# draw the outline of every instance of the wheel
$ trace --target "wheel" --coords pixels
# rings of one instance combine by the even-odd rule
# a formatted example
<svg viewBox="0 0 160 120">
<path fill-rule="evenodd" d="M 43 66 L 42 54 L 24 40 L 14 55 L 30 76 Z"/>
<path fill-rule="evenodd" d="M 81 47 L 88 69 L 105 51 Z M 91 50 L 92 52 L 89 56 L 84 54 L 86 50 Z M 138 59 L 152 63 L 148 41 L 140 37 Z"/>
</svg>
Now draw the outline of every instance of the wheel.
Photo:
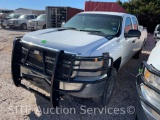
<svg viewBox="0 0 160 120">
<path fill-rule="evenodd" d="M 107 80 L 106 85 L 103 92 L 102 96 L 92 99 L 99 103 L 103 106 L 108 104 L 112 96 L 115 84 L 116 84 L 117 75 L 117 71 L 114 67 L 111 72 L 111 75 L 109 79 Z"/>
<path fill-rule="evenodd" d="M 147 46 L 146 45 L 146 38 L 143 43 L 143 47 Z"/>
<path fill-rule="evenodd" d="M 44 24 L 43 29 L 46 29 L 46 25 L 45 26 Z"/>
<path fill-rule="evenodd" d="M 155 44 L 157 44 L 157 41 L 155 41 Z"/>
<path fill-rule="evenodd" d="M 138 59 L 139 59 L 140 55 L 142 51 L 142 47 L 133 57 L 133 58 Z"/>
<path fill-rule="evenodd" d="M 26 30 L 27 28 L 27 26 L 24 22 L 21 26 L 21 27 L 22 30 Z"/>
<path fill-rule="evenodd" d="M 8 27 L 11 29 L 13 29 L 13 27 L 11 26 Z"/>
<path fill-rule="evenodd" d="M 6 28 L 5 26 L 1 25 L 1 26 L 3 29 Z"/>
</svg>

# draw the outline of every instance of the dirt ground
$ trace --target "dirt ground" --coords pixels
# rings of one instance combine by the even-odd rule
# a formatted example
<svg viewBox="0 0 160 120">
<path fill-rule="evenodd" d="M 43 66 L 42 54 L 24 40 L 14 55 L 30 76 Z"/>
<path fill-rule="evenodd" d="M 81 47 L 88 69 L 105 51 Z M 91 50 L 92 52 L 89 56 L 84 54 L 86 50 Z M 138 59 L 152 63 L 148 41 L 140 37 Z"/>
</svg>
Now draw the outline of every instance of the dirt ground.
<svg viewBox="0 0 160 120">
<path fill-rule="evenodd" d="M 119 72 L 117 81 L 113 95 L 110 102 L 107 106 L 99 107 L 99 105 L 93 101 L 89 99 L 71 98 L 60 101 L 60 107 L 56 110 L 52 108 L 48 102 L 37 96 L 21 88 L 15 87 L 12 81 L 11 74 L 11 57 L 12 43 L 13 39 L 17 36 L 22 36 L 30 31 L 13 30 L 9 29 L 0 29 L 0 120 L 21 120 L 25 119 L 36 120 L 48 120 L 52 119 L 57 120 L 61 119 L 66 120 L 75 120 L 75 119 L 79 120 L 84 119 L 89 120 L 87 119 L 104 120 L 108 119 L 111 120 L 134 120 L 135 113 L 134 113 L 136 102 L 136 96 L 137 96 L 135 84 L 136 77 L 135 77 L 138 73 L 138 69 L 140 65 L 141 61 L 146 61 L 153 47 L 155 46 L 153 38 L 151 34 L 148 35 L 148 39 L 146 45 L 143 49 L 140 59 L 131 59 Z"/>
</svg>

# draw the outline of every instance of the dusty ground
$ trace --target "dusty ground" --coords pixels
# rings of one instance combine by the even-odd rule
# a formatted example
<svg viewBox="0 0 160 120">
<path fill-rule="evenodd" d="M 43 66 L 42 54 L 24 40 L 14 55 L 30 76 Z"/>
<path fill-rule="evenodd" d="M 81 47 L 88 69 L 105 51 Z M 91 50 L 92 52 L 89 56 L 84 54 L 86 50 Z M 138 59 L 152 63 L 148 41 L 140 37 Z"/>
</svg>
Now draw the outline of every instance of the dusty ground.
<svg viewBox="0 0 160 120">
<path fill-rule="evenodd" d="M 11 68 L 10 70 L 11 56 L 12 42 L 15 36 L 22 36 L 29 31 L 12 30 L 8 29 L 0 29 L 0 120 L 18 120 L 29 119 L 33 120 L 37 119 L 46 120 L 52 119 L 59 120 L 57 119 L 72 120 L 91 119 L 95 119 L 95 120 L 99 119 L 120 120 L 134 120 L 134 107 L 136 103 L 136 93 L 135 82 L 138 71 L 141 61 L 146 60 L 148 58 L 150 51 L 154 46 L 154 42 L 151 34 L 150 36 L 149 34 L 146 46 L 143 50 L 140 59 L 132 59 L 122 68 L 118 74 L 118 77 L 115 89 L 113 95 L 112 99 L 108 105 L 101 108 L 99 105 L 91 100 L 74 98 L 68 100 L 64 100 L 60 102 L 60 108 L 56 110 L 51 108 L 50 104 L 41 98 L 21 88 L 14 87 L 11 77 Z"/>
</svg>

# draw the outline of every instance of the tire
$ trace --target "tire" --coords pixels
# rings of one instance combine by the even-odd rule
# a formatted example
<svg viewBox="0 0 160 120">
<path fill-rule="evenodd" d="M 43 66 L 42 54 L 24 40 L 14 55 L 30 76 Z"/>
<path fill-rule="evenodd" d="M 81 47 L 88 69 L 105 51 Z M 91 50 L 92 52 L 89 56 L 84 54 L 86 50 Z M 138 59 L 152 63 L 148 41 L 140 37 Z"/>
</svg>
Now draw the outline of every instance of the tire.
<svg viewBox="0 0 160 120">
<path fill-rule="evenodd" d="M 157 41 L 155 41 L 155 44 L 157 44 Z"/>
<path fill-rule="evenodd" d="M 13 27 L 11 26 L 8 27 L 11 29 L 13 29 Z"/>
<path fill-rule="evenodd" d="M 106 85 L 103 92 L 102 96 L 95 98 L 93 100 L 99 103 L 103 106 L 108 104 L 112 96 L 115 84 L 116 84 L 117 75 L 117 71 L 114 67 L 111 72 L 111 75 L 109 79 L 107 80 Z"/>
<path fill-rule="evenodd" d="M 21 26 L 22 31 L 23 30 L 27 30 L 27 26 L 24 22 Z"/>
<path fill-rule="evenodd" d="M 1 26 L 3 29 L 6 28 L 5 26 L 1 25 Z"/>
<path fill-rule="evenodd" d="M 44 24 L 43 29 L 46 29 L 46 25 L 45 26 Z"/>
<path fill-rule="evenodd" d="M 147 46 L 146 45 L 146 38 L 143 43 L 143 47 Z"/>
<path fill-rule="evenodd" d="M 133 57 L 133 58 L 138 59 L 139 59 L 140 55 L 142 51 L 142 47 Z"/>
</svg>

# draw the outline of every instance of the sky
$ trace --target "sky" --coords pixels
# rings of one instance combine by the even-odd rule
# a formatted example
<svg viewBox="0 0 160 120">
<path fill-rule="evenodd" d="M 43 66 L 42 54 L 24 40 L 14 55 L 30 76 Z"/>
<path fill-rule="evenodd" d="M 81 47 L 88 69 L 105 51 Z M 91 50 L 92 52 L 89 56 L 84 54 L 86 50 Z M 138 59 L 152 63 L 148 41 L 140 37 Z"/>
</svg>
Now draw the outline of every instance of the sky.
<svg viewBox="0 0 160 120">
<path fill-rule="evenodd" d="M 59 6 L 72 7 L 77 8 L 84 9 L 84 5 L 85 1 L 90 1 L 88 0 L 0 0 L 0 9 L 11 9 L 13 10 L 21 7 L 22 8 L 27 8 L 41 10 L 45 10 L 45 7 L 48 6 Z M 94 1 L 109 2 L 116 2 L 116 0 L 91 0 Z M 121 0 L 123 2 L 128 0 Z"/>
</svg>

